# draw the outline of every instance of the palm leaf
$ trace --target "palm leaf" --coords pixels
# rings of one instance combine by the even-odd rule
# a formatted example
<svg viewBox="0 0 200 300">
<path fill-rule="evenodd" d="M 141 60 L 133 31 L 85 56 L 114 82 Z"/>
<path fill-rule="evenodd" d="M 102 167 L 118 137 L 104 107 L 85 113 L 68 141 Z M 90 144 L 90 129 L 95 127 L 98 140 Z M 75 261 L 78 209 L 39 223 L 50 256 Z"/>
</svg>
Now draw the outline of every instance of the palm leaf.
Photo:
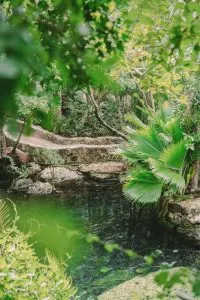
<svg viewBox="0 0 200 300">
<path fill-rule="evenodd" d="M 149 161 L 150 167 L 155 176 L 163 182 L 167 184 L 175 185 L 181 192 L 185 187 L 185 182 L 183 176 L 179 173 L 173 170 L 168 167 L 166 167 L 162 161 L 159 161 L 152 158 L 150 158 Z"/>
<path fill-rule="evenodd" d="M 148 128 L 141 130 L 138 131 L 134 136 L 134 138 L 136 146 L 136 150 L 139 155 L 140 153 L 141 158 L 145 159 L 149 159 L 147 158 L 152 157 L 158 159 L 164 148 L 165 144 L 163 141 L 161 136 L 159 136 L 159 134 L 154 127 L 148 127 Z"/>
<path fill-rule="evenodd" d="M 140 158 L 140 157 L 137 153 L 135 146 L 136 145 L 130 145 L 129 148 L 125 148 L 121 150 L 122 155 L 129 161 L 132 163 L 133 163 L 139 160 Z"/>
<path fill-rule="evenodd" d="M 0 199 L 0 230 L 3 230 L 11 225 L 11 221 L 9 209 L 7 205 L 4 200 Z"/>
<path fill-rule="evenodd" d="M 165 165 L 165 166 L 178 171 L 181 172 L 184 164 L 186 155 L 188 150 L 186 148 L 185 143 L 186 142 L 182 141 L 176 144 L 172 144 L 166 148 L 163 152 L 160 157 L 160 159 Z"/>
<path fill-rule="evenodd" d="M 126 114 L 125 116 L 125 120 L 126 120 L 130 123 L 134 125 L 135 127 L 140 128 L 144 128 L 147 126 L 135 115 L 137 114 L 132 113 L 130 114 Z"/>
<path fill-rule="evenodd" d="M 135 173 L 135 176 L 132 177 L 129 181 L 129 182 L 124 185 L 124 189 L 123 190 L 126 197 L 133 201 L 133 200 L 141 204 L 149 204 L 154 203 L 158 201 L 161 195 L 163 185 L 158 180 L 152 173 L 152 172 L 147 171 L 143 170 L 145 171 L 140 171 L 139 173 Z"/>
<path fill-rule="evenodd" d="M 166 132 L 171 136 L 174 142 L 175 143 L 179 142 L 184 138 L 183 131 L 180 125 L 180 120 L 174 119 L 173 119 L 167 123 L 165 127 Z"/>
</svg>

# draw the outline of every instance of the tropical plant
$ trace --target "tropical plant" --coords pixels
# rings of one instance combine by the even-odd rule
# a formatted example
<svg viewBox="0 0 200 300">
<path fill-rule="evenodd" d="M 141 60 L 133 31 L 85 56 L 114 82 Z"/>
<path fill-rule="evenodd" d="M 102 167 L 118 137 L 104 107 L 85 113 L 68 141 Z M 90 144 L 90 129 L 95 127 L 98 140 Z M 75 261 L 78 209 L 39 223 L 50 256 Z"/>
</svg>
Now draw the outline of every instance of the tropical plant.
<svg viewBox="0 0 200 300">
<path fill-rule="evenodd" d="M 1 279 L 0 290 L 0 298 L 4 299 L 61 299 L 66 300 L 71 299 L 74 295 L 76 291 L 72 284 L 71 279 L 66 276 L 63 265 L 52 255 L 46 251 L 45 263 L 40 262 L 32 247 L 28 243 L 29 234 L 25 234 L 19 231 L 15 225 L 15 221 L 12 220 L 8 206 L 3 200 L 0 200 L 0 275 Z"/>
<path fill-rule="evenodd" d="M 187 161 L 188 145 L 187 140 L 184 136 L 184 132 L 180 124 L 180 119 L 175 117 L 169 107 L 165 107 L 156 112 L 150 112 L 149 117 L 148 124 L 143 123 L 137 116 L 133 114 L 128 116 L 128 118 L 136 127 L 136 129 L 129 128 L 129 146 L 122 152 L 133 166 L 133 170 L 131 170 L 124 187 L 124 191 L 127 196 L 128 197 L 142 204 L 154 203 L 158 201 L 161 195 L 166 189 L 174 192 L 172 193 L 183 193 L 186 188 L 187 184 L 185 176 L 185 172 L 187 167 Z"/>
</svg>

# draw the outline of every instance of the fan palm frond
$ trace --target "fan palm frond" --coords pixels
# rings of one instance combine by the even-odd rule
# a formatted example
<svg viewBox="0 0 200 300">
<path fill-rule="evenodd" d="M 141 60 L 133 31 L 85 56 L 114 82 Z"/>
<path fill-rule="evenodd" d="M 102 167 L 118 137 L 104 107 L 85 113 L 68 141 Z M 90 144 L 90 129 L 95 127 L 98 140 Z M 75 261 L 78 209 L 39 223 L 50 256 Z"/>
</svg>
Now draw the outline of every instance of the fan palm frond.
<svg viewBox="0 0 200 300">
<path fill-rule="evenodd" d="M 182 175 L 182 174 L 179 173 L 165 166 L 164 163 L 158 160 L 156 160 L 152 158 L 150 158 L 149 161 L 150 167 L 155 176 L 163 182 L 167 184 L 175 185 L 178 189 L 178 190 L 182 191 L 185 187 L 185 181 Z"/>
<path fill-rule="evenodd" d="M 180 120 L 176 119 L 177 118 L 173 118 L 166 124 L 165 129 L 165 131 L 171 136 L 174 143 L 180 142 L 184 137 L 182 128 L 181 128 L 180 124 Z"/>
<path fill-rule="evenodd" d="M 124 185 L 124 189 L 123 190 L 126 197 L 139 203 L 145 205 L 143 204 L 148 204 L 157 202 L 161 195 L 163 185 L 162 184 L 151 172 L 144 170 L 137 173 L 129 180 L 129 182 Z"/>
<path fill-rule="evenodd" d="M 141 130 L 138 130 L 134 137 L 135 144 L 136 146 L 135 148 L 137 152 L 140 156 L 141 158 L 146 159 L 150 157 L 158 159 L 163 150 L 165 146 L 165 144 L 161 136 L 159 136 L 157 132 L 155 127 L 151 126 Z"/>
<path fill-rule="evenodd" d="M 185 141 L 183 139 L 182 141 L 176 144 L 172 144 L 170 145 L 165 149 L 164 150 L 160 157 L 160 159 L 165 165 L 165 166 L 175 170 L 179 171 L 179 173 L 182 173 L 183 165 L 184 167 L 185 158 L 188 150 L 187 149 L 185 145 Z"/>
<path fill-rule="evenodd" d="M 144 128 L 147 126 L 135 115 L 137 114 L 132 113 L 130 114 L 126 114 L 125 116 L 125 120 L 126 120 L 137 128 Z"/>
</svg>

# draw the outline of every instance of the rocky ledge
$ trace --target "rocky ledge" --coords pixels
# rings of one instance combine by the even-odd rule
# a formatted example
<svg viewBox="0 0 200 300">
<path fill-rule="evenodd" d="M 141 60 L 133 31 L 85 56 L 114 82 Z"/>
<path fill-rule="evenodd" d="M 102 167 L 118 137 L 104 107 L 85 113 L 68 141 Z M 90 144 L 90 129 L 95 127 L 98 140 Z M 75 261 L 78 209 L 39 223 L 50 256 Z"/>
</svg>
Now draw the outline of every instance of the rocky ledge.
<svg viewBox="0 0 200 300">
<path fill-rule="evenodd" d="M 86 182 L 92 185 L 97 184 L 100 182 L 118 181 L 120 183 L 121 174 L 126 171 L 127 165 L 123 162 L 101 162 L 103 163 L 84 164 L 77 166 L 69 166 L 49 167 L 42 169 L 38 164 L 32 163 L 28 164 L 27 174 L 26 178 L 18 178 L 14 180 L 11 186 L 11 190 L 28 193 L 29 194 L 50 194 L 56 189 L 63 189 L 68 187 L 72 184 L 80 185 L 84 185 Z"/>
<path fill-rule="evenodd" d="M 167 215 L 165 219 L 165 223 L 169 226 L 173 227 L 180 236 L 183 239 L 193 245 L 200 247 L 200 198 L 189 198 L 188 200 L 180 201 L 182 202 L 177 202 L 169 201 L 168 206 L 168 210 Z"/>
<path fill-rule="evenodd" d="M 164 293 L 160 285 L 157 285 L 155 281 L 155 277 L 159 275 L 161 271 L 159 271 L 148 274 L 147 276 L 137 276 L 132 279 L 125 282 L 112 289 L 107 291 L 99 296 L 97 300 L 129 300 L 160 299 L 182 299 L 189 300 L 198 299 L 193 297 L 191 284 L 189 282 L 193 277 L 192 273 L 188 271 L 188 278 L 183 278 L 183 285 L 176 283 L 171 289 Z M 182 271 L 183 272 L 187 270 L 184 268 L 173 268 L 169 270 L 169 278 L 173 277 L 174 273 Z"/>
</svg>

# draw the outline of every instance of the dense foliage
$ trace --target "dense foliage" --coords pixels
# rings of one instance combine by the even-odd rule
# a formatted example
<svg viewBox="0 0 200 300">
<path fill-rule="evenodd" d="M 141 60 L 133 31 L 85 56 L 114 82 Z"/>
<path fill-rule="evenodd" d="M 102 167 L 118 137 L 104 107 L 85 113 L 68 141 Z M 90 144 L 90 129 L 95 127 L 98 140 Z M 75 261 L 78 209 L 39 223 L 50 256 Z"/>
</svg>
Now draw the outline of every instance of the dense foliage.
<svg viewBox="0 0 200 300">
<path fill-rule="evenodd" d="M 40 262 L 27 240 L 28 236 L 19 231 L 16 228 L 8 229 L 0 233 L 0 251 L 1 255 L 0 262 L 0 274 L 1 278 L 0 291 L 0 299 L 43 299 L 47 298 L 50 299 L 70 299 L 75 294 L 75 290 L 72 286 L 70 278 L 67 278 L 65 274 L 64 267 L 59 263 L 55 257 L 48 253 L 47 252 L 45 264 Z"/>
<path fill-rule="evenodd" d="M 92 136 L 111 134 L 118 135 L 128 141 L 124 154 L 131 166 L 124 189 L 127 196 L 140 204 L 155 203 L 164 196 L 182 195 L 188 192 L 199 191 L 200 151 L 199 123 L 200 119 L 199 58 L 200 50 L 200 0 L 187 1 L 129 0 L 55 0 L 0 0 L 0 157 L 4 156 L 3 126 L 8 117 L 20 118 L 26 125 L 21 129 L 28 133 L 32 123 L 39 124 L 52 131 L 69 136 L 85 135 Z M 0 274 L 3 278 L 0 287 L 0 298 L 5 299 L 24 299 L 33 297 L 53 299 L 69 299 L 74 292 L 69 279 L 65 277 L 63 268 L 47 253 L 47 265 L 41 264 L 27 242 L 27 237 L 14 228 L 0 232 L 1 247 Z M 39 149 L 38 154 L 51 165 L 62 164 L 60 158 L 49 151 L 41 153 Z M 164 278 L 156 278 L 159 284 L 169 287 L 168 276 L 164 273 Z M 132 124 L 125 132 L 124 126 Z M 200 284 L 197 278 L 195 285 Z"/>
<path fill-rule="evenodd" d="M 46 251 L 45 263 L 39 260 L 33 249 L 28 243 L 29 234 L 25 234 L 19 231 L 16 226 L 17 216 L 12 220 L 8 206 L 3 200 L 0 200 L 0 255 L 1 253 L 0 262 L 0 275 L 1 279 L 0 286 L 0 299 L 44 299 L 48 297 L 48 299 L 70 299 L 74 295 L 76 291 L 72 285 L 71 279 L 66 276 L 64 267 L 54 256 L 47 252 Z M 16 214 L 16 208 L 14 206 Z"/>
<path fill-rule="evenodd" d="M 137 201 L 144 204 L 158 201 L 165 186 L 169 192 L 170 188 L 173 194 L 176 191 L 183 193 L 186 187 L 184 176 L 187 165 L 186 166 L 186 161 L 188 149 L 188 142 L 186 138 L 184 138 L 184 132 L 180 124 L 180 118 L 176 118 L 170 110 L 170 107 L 166 107 L 155 113 L 151 113 L 149 117 L 149 124 L 146 125 L 135 116 L 129 116 L 129 120 L 137 125 L 138 129 L 130 129 L 130 146 L 124 153 L 133 165 L 133 170 L 130 175 L 130 179 L 125 188 L 126 194 L 131 196 Z"/>
</svg>

